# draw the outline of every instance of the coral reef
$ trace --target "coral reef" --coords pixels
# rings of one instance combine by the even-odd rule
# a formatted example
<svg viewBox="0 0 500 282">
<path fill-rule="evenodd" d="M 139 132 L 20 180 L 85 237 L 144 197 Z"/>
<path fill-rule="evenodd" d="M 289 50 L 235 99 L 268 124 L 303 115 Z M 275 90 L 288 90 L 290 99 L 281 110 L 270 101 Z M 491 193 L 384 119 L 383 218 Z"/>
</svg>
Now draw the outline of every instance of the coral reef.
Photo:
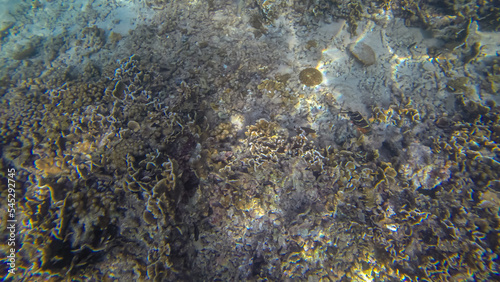
<svg viewBox="0 0 500 282">
<path fill-rule="evenodd" d="M 106 42 L 106 38 L 104 30 L 95 26 L 84 28 L 81 32 L 81 37 L 76 44 L 87 50 L 85 55 L 89 55 L 96 52 L 103 47 Z"/>
<path fill-rule="evenodd" d="M 497 103 L 500 72 L 498 54 L 494 54 L 485 29 L 498 30 L 497 1 L 334 1 L 177 1 L 151 0 L 105 3 L 97 0 L 79 7 L 77 28 L 62 28 L 60 35 L 26 36 L 23 24 L 6 22 L 0 29 L 0 38 L 7 51 L 2 56 L 0 118 L 0 205 L 8 206 L 7 170 L 16 169 L 16 274 L 1 276 L 5 281 L 57 281 L 64 280 L 107 281 L 265 281 L 494 281 L 499 275 L 500 233 L 500 108 Z M 48 11 L 58 19 L 77 5 L 56 7 L 53 1 L 21 3 L 13 13 L 18 19 L 46 19 Z M 7 234 L 1 232 L 0 255 L 2 275 L 6 272 Z M 136 15 L 126 32 L 120 24 L 126 7 Z M 8 218 L 7 209 L 1 209 L 0 218 Z M 1 220 L 0 229 L 5 230 L 7 221 Z M 403 25 L 426 27 L 426 31 Z"/>
</svg>

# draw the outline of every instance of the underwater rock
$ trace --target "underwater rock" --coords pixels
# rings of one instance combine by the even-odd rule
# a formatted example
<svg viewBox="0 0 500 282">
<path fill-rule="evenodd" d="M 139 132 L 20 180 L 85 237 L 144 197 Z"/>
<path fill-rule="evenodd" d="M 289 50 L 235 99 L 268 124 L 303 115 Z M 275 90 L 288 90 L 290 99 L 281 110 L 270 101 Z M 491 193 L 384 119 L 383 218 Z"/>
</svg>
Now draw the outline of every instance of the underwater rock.
<svg viewBox="0 0 500 282">
<path fill-rule="evenodd" d="M 299 77 L 300 81 L 307 86 L 312 87 L 313 87 L 320 84 L 323 80 L 322 73 L 318 70 L 314 68 L 306 68 L 300 72 Z"/>
<path fill-rule="evenodd" d="M 360 61 L 363 65 L 368 66 L 374 64 L 376 61 L 376 55 L 372 48 L 369 46 L 361 42 L 356 42 L 358 43 L 352 43 L 348 45 L 349 50 L 356 59 Z"/>
<path fill-rule="evenodd" d="M 0 40 L 1 40 L 5 37 L 9 35 L 9 29 L 13 27 L 14 26 L 14 22 L 6 22 L 8 23 L 3 22 L 0 28 Z"/>
<path fill-rule="evenodd" d="M 36 47 L 34 44 L 30 43 L 28 44 L 23 46 L 19 48 L 19 50 L 14 53 L 13 52 L 12 58 L 15 60 L 24 60 L 34 56 L 36 53 Z"/>
</svg>

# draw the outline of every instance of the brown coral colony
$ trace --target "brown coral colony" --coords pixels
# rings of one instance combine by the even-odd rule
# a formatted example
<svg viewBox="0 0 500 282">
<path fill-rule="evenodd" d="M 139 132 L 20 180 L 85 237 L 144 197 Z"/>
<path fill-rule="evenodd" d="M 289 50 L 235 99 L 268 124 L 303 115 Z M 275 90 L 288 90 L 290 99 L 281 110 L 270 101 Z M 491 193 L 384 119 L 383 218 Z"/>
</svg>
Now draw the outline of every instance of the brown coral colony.
<svg viewBox="0 0 500 282">
<path fill-rule="evenodd" d="M 303 70 L 302 70 L 299 75 L 300 82 L 305 85 L 311 87 L 313 87 L 320 84 L 323 80 L 322 73 L 318 70 L 314 68 L 307 68 Z"/>
</svg>

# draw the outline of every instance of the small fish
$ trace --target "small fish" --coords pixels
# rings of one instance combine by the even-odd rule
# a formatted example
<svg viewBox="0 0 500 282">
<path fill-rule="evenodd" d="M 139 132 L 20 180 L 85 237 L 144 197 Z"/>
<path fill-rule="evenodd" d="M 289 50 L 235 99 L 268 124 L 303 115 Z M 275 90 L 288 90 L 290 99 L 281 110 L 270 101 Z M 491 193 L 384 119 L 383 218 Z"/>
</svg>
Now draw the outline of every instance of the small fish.
<svg viewBox="0 0 500 282">
<path fill-rule="evenodd" d="M 199 237 L 199 231 L 198 227 L 196 223 L 192 224 L 194 225 L 194 237 L 195 241 L 198 241 Z"/>
<path fill-rule="evenodd" d="M 301 127 L 303 126 L 296 128 L 297 135 L 298 134 L 304 134 L 305 136 L 309 135 L 313 137 L 317 136 L 316 135 L 316 131 L 314 129 L 307 127 Z"/>
<path fill-rule="evenodd" d="M 361 133 L 365 134 L 369 134 L 371 131 L 371 126 L 370 124 L 359 112 L 355 111 L 356 112 L 350 111 L 346 111 L 346 112 L 350 119 L 353 123 L 358 129 Z"/>
</svg>

